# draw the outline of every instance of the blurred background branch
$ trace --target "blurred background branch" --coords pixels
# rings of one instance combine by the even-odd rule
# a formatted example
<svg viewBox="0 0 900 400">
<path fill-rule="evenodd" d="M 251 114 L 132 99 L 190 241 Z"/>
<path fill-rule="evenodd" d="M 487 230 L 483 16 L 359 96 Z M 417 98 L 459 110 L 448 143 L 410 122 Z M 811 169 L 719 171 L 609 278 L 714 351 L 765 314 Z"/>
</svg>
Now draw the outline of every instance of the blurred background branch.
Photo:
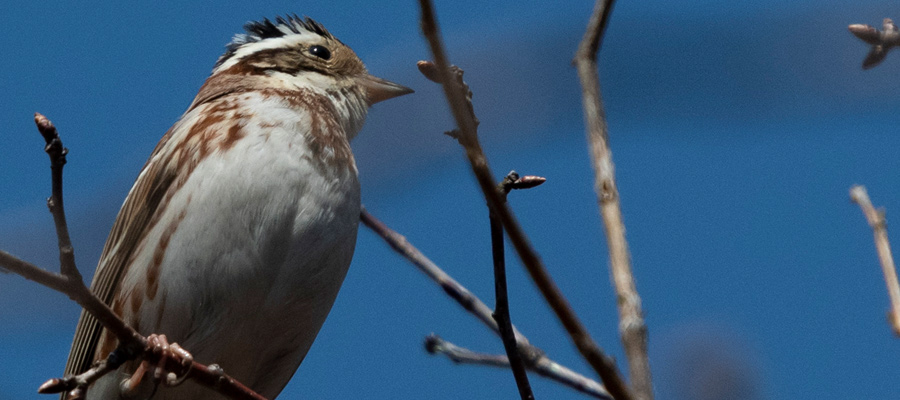
<svg viewBox="0 0 900 400">
<path fill-rule="evenodd" d="M 608 126 L 601 94 L 597 58 L 607 24 L 614 4 L 614 0 L 597 0 L 584 35 L 574 59 L 582 87 L 583 104 L 590 152 L 595 175 L 595 188 L 609 251 L 611 274 L 617 296 L 617 303 L 620 319 L 619 329 L 630 371 L 631 384 L 636 399 L 653 400 L 653 390 L 647 346 L 647 328 L 644 321 L 640 297 L 637 290 L 631 268 L 631 259 L 625 234 L 625 229 L 620 202 L 620 198 L 615 179 L 615 170 L 609 143 Z"/>
<path fill-rule="evenodd" d="M 864 186 L 856 185 L 850 189 L 850 196 L 852 201 L 859 205 L 868 223 L 873 231 L 875 245 L 886 283 L 891 305 L 891 310 L 888 314 L 889 323 L 895 335 L 900 336 L 900 287 L 887 233 L 887 227 L 884 210 L 875 210 Z"/>
</svg>

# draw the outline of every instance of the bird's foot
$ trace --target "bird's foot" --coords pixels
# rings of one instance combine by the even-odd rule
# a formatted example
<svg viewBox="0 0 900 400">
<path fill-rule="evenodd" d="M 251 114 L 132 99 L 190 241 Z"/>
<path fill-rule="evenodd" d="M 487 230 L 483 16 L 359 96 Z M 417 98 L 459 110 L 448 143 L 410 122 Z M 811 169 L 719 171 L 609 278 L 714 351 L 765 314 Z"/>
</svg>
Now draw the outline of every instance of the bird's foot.
<svg viewBox="0 0 900 400">
<path fill-rule="evenodd" d="M 159 382 L 165 375 L 164 385 L 169 386 L 176 386 L 182 383 L 188 376 L 193 360 L 192 355 L 175 343 L 169 343 L 165 335 L 152 334 L 147 337 L 148 343 L 148 350 L 159 355 L 158 361 L 154 367 L 145 358 L 131 377 L 122 382 L 121 387 L 123 394 L 135 393 L 139 386 L 145 374 L 152 371 L 153 380 Z M 172 371 L 172 364 L 178 367 L 176 371 Z"/>
</svg>

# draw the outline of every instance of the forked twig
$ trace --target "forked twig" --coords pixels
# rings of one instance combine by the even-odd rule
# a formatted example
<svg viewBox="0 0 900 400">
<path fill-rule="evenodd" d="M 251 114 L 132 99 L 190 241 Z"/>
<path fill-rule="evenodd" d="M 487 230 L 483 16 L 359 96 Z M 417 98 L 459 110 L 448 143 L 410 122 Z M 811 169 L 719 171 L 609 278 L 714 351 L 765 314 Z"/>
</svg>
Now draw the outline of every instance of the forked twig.
<svg viewBox="0 0 900 400">
<path fill-rule="evenodd" d="M 62 190 L 63 186 L 62 173 L 67 151 L 63 146 L 55 126 L 43 115 L 35 113 L 35 122 L 47 145 L 45 149 L 51 159 L 52 193 L 48 205 L 56 226 L 60 255 L 61 273 L 53 273 L 26 262 L 4 251 L 0 251 L 0 267 L 66 295 L 76 302 L 92 315 L 111 333 L 120 341 L 119 349 L 109 357 L 118 359 L 113 363 L 108 359 L 85 373 L 72 377 L 50 379 L 39 388 L 40 393 L 70 392 L 69 398 L 83 397 L 87 386 L 106 373 L 116 369 L 123 362 L 137 357 L 155 364 L 165 357 L 165 370 L 174 372 L 187 371 L 186 376 L 230 398 L 264 400 L 261 396 L 215 367 L 209 367 L 193 361 L 188 365 L 182 365 L 179 360 L 155 352 L 146 339 L 123 321 L 85 285 L 75 263 L 64 212 Z"/>
<path fill-rule="evenodd" d="M 630 376 L 635 397 L 644 400 L 653 399 L 652 381 L 647 350 L 647 330 L 643 317 L 641 302 L 634 280 L 617 187 L 611 150 L 609 146 L 608 129 L 600 89 L 598 68 L 596 59 L 614 0 L 598 0 L 574 60 L 582 86 L 583 102 L 589 145 L 595 176 L 595 187 L 608 245 L 611 273 L 617 296 L 617 302 L 620 318 L 619 330 L 630 369 Z"/>
<path fill-rule="evenodd" d="M 850 196 L 852 201 L 859 205 L 873 231 L 875 245 L 886 283 L 891 305 L 891 310 L 888 315 L 889 323 L 895 335 L 900 337 L 900 286 L 888 238 L 884 210 L 876 210 L 872 204 L 864 186 L 856 185 L 850 189 Z"/>
<path fill-rule="evenodd" d="M 512 244 L 524 265 L 541 293 L 561 322 L 578 350 L 601 378 L 607 389 L 616 399 L 624 400 L 633 398 L 627 385 L 619 373 L 612 358 L 605 354 L 591 337 L 559 289 L 553 281 L 512 212 L 502 201 L 495 188 L 496 180 L 491 172 L 477 136 L 477 121 L 471 110 L 471 102 L 466 99 L 467 90 L 459 74 L 456 79 L 452 79 L 450 65 L 443 46 L 431 0 L 419 0 L 422 15 L 421 20 L 422 30 L 434 57 L 435 73 L 443 88 L 459 130 L 459 142 L 463 146 L 473 172 L 489 207 L 497 213 Z"/>
<path fill-rule="evenodd" d="M 101 377 L 117 369 L 119 365 L 115 365 L 107 360 L 102 360 L 101 362 L 83 373 L 62 378 L 54 378 L 47 381 L 38 388 L 38 393 L 44 393 L 49 394 L 67 392 L 66 399 L 79 398 L 84 398 L 86 395 L 86 388 Z"/>
</svg>

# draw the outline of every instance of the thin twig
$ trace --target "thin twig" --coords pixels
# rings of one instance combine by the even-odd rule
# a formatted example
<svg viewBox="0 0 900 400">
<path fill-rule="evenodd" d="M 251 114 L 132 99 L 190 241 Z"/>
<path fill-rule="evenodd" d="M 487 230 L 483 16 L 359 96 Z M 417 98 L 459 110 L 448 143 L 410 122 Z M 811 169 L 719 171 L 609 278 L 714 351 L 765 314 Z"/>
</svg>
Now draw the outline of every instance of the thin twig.
<svg viewBox="0 0 900 400">
<path fill-rule="evenodd" d="M 643 317 L 640 298 L 635 285 L 630 263 L 630 258 L 616 182 L 611 150 L 609 146 L 608 130 L 602 100 L 596 59 L 614 0 L 598 0 L 574 60 L 582 86 L 583 103 L 592 163 L 595 173 L 595 187 L 609 250 L 611 273 L 617 296 L 620 321 L 619 329 L 628 362 L 635 399 L 651 400 L 653 396 L 652 380 L 647 350 L 647 330 Z"/>
<path fill-rule="evenodd" d="M 446 341 L 432 333 L 427 336 L 425 342 L 426 351 L 430 354 L 442 354 L 446 356 L 455 363 L 462 364 L 473 364 L 500 367 L 510 367 L 510 363 L 508 357 L 504 355 L 487 354 L 472 351 Z"/>
<path fill-rule="evenodd" d="M 494 209 L 490 209 L 489 214 L 495 285 L 495 296 L 496 302 L 493 316 L 498 325 L 502 341 L 508 357 L 508 361 L 513 373 L 522 400 L 533 400 L 534 396 L 527 375 L 525 365 L 517 348 L 515 337 L 512 328 L 509 305 L 505 261 L 504 237 L 502 224 Z M 511 171 L 498 185 L 498 189 L 504 202 L 506 201 L 508 193 L 513 189 L 520 177 L 515 171 Z"/>
<path fill-rule="evenodd" d="M 50 158 L 51 166 L 51 172 L 52 192 L 51 197 L 47 200 L 47 204 L 53 217 L 57 233 L 60 258 L 61 272 L 65 275 L 78 280 L 82 279 L 80 273 L 75 266 L 74 253 L 67 226 L 63 202 L 63 168 L 66 163 L 66 157 L 68 150 L 63 145 L 56 128 L 46 117 L 39 113 L 34 113 L 34 119 L 38 129 L 46 143 L 45 151 Z"/>
<path fill-rule="evenodd" d="M 455 363 L 493 366 L 498 367 L 509 367 L 509 362 L 507 356 L 481 353 L 464 348 L 447 341 L 434 334 L 426 336 L 425 346 L 427 351 L 431 354 L 446 356 Z M 599 399 L 610 400 L 611 398 L 602 385 L 593 380 L 584 378 L 565 367 L 554 363 L 544 358 L 543 362 L 539 362 L 534 365 L 529 365 L 529 369 L 541 376 L 555 381 L 585 394 Z"/>
<path fill-rule="evenodd" d="M 876 210 L 872 204 L 864 186 L 856 185 L 850 189 L 851 200 L 859 205 L 873 231 L 876 248 L 882 268 L 891 304 L 891 311 L 888 315 L 889 323 L 895 335 L 900 337 L 900 286 L 888 238 L 884 210 Z"/>
<path fill-rule="evenodd" d="M 111 333 L 119 339 L 119 349 L 116 353 L 139 358 L 157 365 L 163 357 L 149 345 L 148 340 L 128 325 L 88 289 L 76 267 L 64 212 L 62 192 L 62 172 L 67 151 L 61 141 L 54 125 L 43 115 L 35 113 L 35 122 L 47 145 L 45 149 L 51 160 L 52 192 L 48 205 L 55 221 L 60 251 L 61 273 L 53 273 L 26 262 L 4 251 L 0 251 L 0 267 L 66 295 L 77 303 L 93 316 Z M 234 399 L 265 400 L 260 395 L 218 370 L 193 361 L 189 368 L 188 376 L 215 391 Z M 56 393 L 73 389 L 82 395 L 90 383 L 129 358 L 124 358 L 115 363 L 79 376 L 52 379 L 41 385 L 41 393 Z M 168 371 L 182 371 L 186 368 L 178 358 L 166 357 L 164 368 Z"/>
<path fill-rule="evenodd" d="M 389 227 L 370 213 L 363 207 L 360 217 L 362 223 L 384 240 L 391 248 L 404 257 L 414 265 L 429 278 L 436 283 L 454 300 L 495 333 L 499 333 L 499 329 L 492 315 L 492 309 L 424 255 L 403 236 Z M 513 326 L 519 346 L 531 346 L 527 339 Z"/>
<path fill-rule="evenodd" d="M 424 255 L 402 235 L 387 226 L 364 208 L 361 214 L 361 222 L 385 241 L 392 249 L 405 258 L 434 282 L 438 284 L 449 296 L 495 333 L 499 335 L 499 329 L 496 322 L 493 318 L 491 309 L 467 289 L 460 284 Z M 542 350 L 530 344 L 527 338 L 513 326 L 519 351 L 526 362 L 526 366 L 542 375 L 599 398 L 608 399 L 609 395 L 599 383 L 555 362 L 547 357 Z M 586 390 L 581 388 L 590 388 Z"/>
<path fill-rule="evenodd" d="M 578 350 L 600 377 L 609 391 L 616 399 L 623 400 L 632 398 L 627 385 L 616 367 L 613 359 L 604 353 L 592 338 L 550 276 L 512 212 L 502 201 L 494 186 L 496 181 L 491 172 L 477 136 L 476 119 L 471 111 L 471 102 L 466 99 L 467 91 L 459 73 L 456 79 L 451 79 L 450 64 L 444 50 L 431 0 L 419 0 L 422 16 L 421 20 L 422 30 L 434 57 L 436 76 L 441 83 L 459 130 L 459 142 L 464 148 L 474 175 L 490 208 L 496 210 L 511 243 L 541 293 L 561 322 Z"/>
</svg>

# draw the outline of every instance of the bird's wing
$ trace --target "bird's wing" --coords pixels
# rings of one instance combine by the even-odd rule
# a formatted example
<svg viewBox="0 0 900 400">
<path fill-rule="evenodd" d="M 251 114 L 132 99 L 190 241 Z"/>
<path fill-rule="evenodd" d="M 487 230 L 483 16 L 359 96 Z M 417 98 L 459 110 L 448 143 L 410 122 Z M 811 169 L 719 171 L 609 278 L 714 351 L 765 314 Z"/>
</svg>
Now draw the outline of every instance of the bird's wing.
<svg viewBox="0 0 900 400">
<path fill-rule="evenodd" d="M 127 269 L 137 243 L 153 225 L 153 218 L 176 176 L 172 163 L 165 159 L 171 156 L 164 150 L 172 134 L 180 125 L 176 124 L 166 134 L 154 150 L 150 158 L 143 168 L 120 210 L 107 240 L 91 285 L 92 292 L 109 306 L 120 286 L 121 279 Z M 73 341 L 65 371 L 66 375 L 81 373 L 89 369 L 94 361 L 96 351 L 101 334 L 101 325 L 93 316 L 82 310 Z"/>
</svg>

